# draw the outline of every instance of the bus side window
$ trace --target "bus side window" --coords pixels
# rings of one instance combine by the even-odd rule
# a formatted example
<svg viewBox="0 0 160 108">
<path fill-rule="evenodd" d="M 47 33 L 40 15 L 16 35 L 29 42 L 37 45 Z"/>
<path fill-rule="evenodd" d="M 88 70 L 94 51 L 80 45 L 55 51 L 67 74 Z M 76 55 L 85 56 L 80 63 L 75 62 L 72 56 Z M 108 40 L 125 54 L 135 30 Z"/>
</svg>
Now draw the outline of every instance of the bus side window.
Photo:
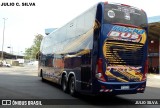
<svg viewBox="0 0 160 108">
<path fill-rule="evenodd" d="M 97 20 L 95 20 L 94 29 L 94 40 L 98 40 L 100 33 L 100 26 L 101 26 L 99 21 Z"/>
<path fill-rule="evenodd" d="M 48 61 L 48 67 L 52 67 L 52 58 L 49 58 Z"/>
<path fill-rule="evenodd" d="M 101 23 L 102 19 L 102 6 L 100 5 L 98 5 L 96 15 L 95 23 L 94 36 L 94 40 L 98 40 L 98 39 L 100 35 L 101 25 L 102 21 Z"/>
<path fill-rule="evenodd" d="M 52 65 L 53 68 L 54 66 L 54 60 L 55 58 L 53 54 Z"/>
</svg>

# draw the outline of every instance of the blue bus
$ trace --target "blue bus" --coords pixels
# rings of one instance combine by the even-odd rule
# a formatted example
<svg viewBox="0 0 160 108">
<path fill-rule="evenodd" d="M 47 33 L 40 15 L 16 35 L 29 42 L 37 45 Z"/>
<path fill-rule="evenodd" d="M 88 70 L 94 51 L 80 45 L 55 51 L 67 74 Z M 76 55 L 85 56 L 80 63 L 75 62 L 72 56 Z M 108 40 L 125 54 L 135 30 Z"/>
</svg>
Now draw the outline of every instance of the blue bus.
<svg viewBox="0 0 160 108">
<path fill-rule="evenodd" d="M 61 85 L 64 92 L 69 92 L 73 97 L 78 93 L 91 94 L 95 95 L 102 94 L 112 94 L 116 95 L 121 94 L 130 94 L 143 93 L 146 87 L 146 76 L 148 68 L 147 55 L 148 23 L 146 13 L 141 9 L 136 8 L 128 5 L 122 4 L 104 2 L 100 2 L 95 5 L 71 21 L 60 28 L 50 33 L 49 35 L 45 36 L 41 43 L 39 58 L 39 65 L 38 74 L 43 80 L 47 80 Z"/>
</svg>

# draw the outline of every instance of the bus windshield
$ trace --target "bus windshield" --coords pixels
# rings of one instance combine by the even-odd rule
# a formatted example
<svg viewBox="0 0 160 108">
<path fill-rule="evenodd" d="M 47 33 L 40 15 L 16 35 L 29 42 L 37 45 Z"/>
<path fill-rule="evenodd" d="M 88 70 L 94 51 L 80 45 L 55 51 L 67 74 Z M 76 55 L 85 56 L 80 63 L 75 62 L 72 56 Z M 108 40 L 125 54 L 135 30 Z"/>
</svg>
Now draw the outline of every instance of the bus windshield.
<svg viewBox="0 0 160 108">
<path fill-rule="evenodd" d="M 147 27 L 147 18 L 145 12 L 141 10 L 128 6 L 113 4 L 106 4 L 104 7 L 104 24 L 109 24 L 107 23 L 114 24 L 118 23 L 132 25 L 140 27 Z"/>
</svg>

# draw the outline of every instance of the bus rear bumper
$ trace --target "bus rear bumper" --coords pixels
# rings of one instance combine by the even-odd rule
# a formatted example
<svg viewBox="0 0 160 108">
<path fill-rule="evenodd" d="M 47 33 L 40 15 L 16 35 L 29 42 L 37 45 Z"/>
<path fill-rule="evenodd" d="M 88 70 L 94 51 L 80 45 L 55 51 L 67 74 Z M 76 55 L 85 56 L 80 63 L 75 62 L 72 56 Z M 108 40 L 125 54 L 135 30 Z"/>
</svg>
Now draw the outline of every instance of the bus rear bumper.
<svg viewBox="0 0 160 108">
<path fill-rule="evenodd" d="M 96 82 L 100 84 L 98 84 L 99 86 L 95 88 L 98 89 L 93 91 L 97 91 L 98 94 L 105 94 L 103 93 L 108 94 L 112 94 L 116 95 L 121 94 L 130 94 L 143 93 L 145 90 L 146 85 L 146 81 L 140 82 L 135 82 L 125 83 L 109 82 L 103 82 L 100 81 Z"/>
</svg>

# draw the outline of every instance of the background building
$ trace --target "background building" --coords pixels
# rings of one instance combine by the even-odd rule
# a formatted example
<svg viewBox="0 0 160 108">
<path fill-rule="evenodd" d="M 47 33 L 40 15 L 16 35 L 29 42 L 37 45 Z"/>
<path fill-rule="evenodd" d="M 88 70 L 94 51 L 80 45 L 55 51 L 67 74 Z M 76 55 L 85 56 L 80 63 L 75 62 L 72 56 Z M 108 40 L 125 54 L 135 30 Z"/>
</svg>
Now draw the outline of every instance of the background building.
<svg viewBox="0 0 160 108">
<path fill-rule="evenodd" d="M 152 17 L 148 18 L 149 26 L 149 35 L 148 39 L 149 37 L 148 46 L 149 44 L 148 49 L 148 58 L 149 68 L 149 72 L 160 74 L 160 16 L 154 16 L 156 17 Z"/>
</svg>

